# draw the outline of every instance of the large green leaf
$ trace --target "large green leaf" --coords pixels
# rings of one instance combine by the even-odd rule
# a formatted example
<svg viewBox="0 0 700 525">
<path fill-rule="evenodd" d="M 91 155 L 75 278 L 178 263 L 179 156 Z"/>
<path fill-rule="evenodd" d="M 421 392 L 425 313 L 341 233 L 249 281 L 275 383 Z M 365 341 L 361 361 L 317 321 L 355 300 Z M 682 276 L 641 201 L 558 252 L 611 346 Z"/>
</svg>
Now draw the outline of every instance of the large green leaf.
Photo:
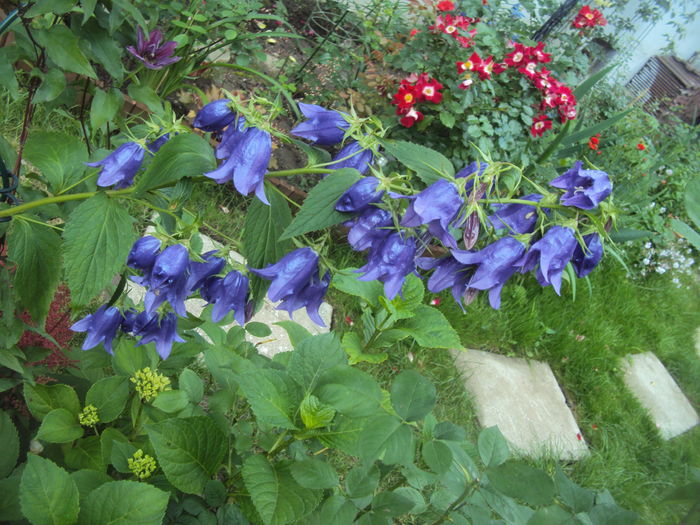
<svg viewBox="0 0 700 525">
<path fill-rule="evenodd" d="M 57 132 L 45 131 L 34 131 L 28 137 L 24 152 L 25 159 L 38 168 L 46 179 L 55 194 L 80 179 L 85 169 L 84 163 L 88 160 L 87 150 L 84 144 L 76 137 Z"/>
<path fill-rule="evenodd" d="M 128 93 L 131 98 L 138 102 L 145 104 L 149 110 L 157 115 L 162 115 L 164 112 L 164 108 L 161 99 L 152 87 L 144 84 L 140 85 L 133 83 L 128 86 Z"/>
<path fill-rule="evenodd" d="M 313 511 L 317 506 L 320 500 L 320 492 L 305 488 L 298 484 L 288 469 L 274 466 L 263 455 L 254 455 L 247 458 L 244 462 L 242 470 L 243 480 L 250 495 L 254 505 L 265 525 L 282 525 L 297 521 Z"/>
<path fill-rule="evenodd" d="M 61 244 L 58 235 L 48 227 L 23 220 L 21 216 L 14 219 L 8 238 L 8 257 L 16 266 L 13 282 L 15 290 L 22 304 L 30 313 L 35 321 L 40 324 L 48 312 L 49 307 L 60 279 L 61 259 Z"/>
<path fill-rule="evenodd" d="M 363 299 L 369 304 L 373 306 L 379 306 L 379 297 L 383 295 L 384 289 L 382 283 L 376 280 L 370 281 L 358 281 L 360 274 L 356 273 L 354 268 L 346 268 L 334 273 L 331 283 L 333 287 L 345 293 L 359 297 Z"/>
<path fill-rule="evenodd" d="M 82 508 L 80 514 L 79 525 L 158 525 L 162 523 L 169 498 L 169 494 L 149 484 L 123 480 L 105 483 L 92 491 L 82 504 Z"/>
<path fill-rule="evenodd" d="M 544 471 L 530 466 L 523 462 L 517 461 L 509 461 L 498 466 L 487 468 L 488 477 L 491 485 L 497 490 L 507 496 L 520 499 L 530 505 L 537 506 L 550 504 L 554 498 L 555 490 L 553 481 Z"/>
<path fill-rule="evenodd" d="M 700 176 L 697 176 L 687 183 L 685 190 L 685 206 L 688 216 L 694 223 L 697 229 L 700 229 Z"/>
<path fill-rule="evenodd" d="M 311 489 L 327 489 L 335 487 L 339 484 L 338 476 L 334 468 L 326 461 L 314 458 L 310 458 L 294 462 L 291 466 L 291 472 L 296 481 L 303 487 Z"/>
<path fill-rule="evenodd" d="M 80 438 L 83 434 L 83 430 L 78 421 L 77 417 L 66 410 L 62 408 L 57 408 L 48 413 L 42 421 L 37 433 L 37 438 L 50 443 L 68 443 Z"/>
<path fill-rule="evenodd" d="M 413 463 L 415 448 L 414 436 L 411 427 L 404 423 L 398 418 L 390 414 L 380 414 L 371 419 L 362 435 L 357 453 L 360 458 L 369 462 L 381 459 L 383 463 L 408 465 Z"/>
<path fill-rule="evenodd" d="M 99 417 L 100 423 L 109 423 L 118 417 L 124 409 L 129 393 L 129 381 L 127 377 L 121 376 L 115 376 L 102 379 L 94 383 L 87 392 L 85 401 L 86 405 L 92 405 L 96 407 Z"/>
<path fill-rule="evenodd" d="M 332 173 L 322 180 L 312 188 L 294 219 L 281 235 L 280 239 L 286 239 L 330 226 L 338 224 L 349 219 L 349 215 L 335 210 L 335 204 L 347 189 L 361 178 L 359 172 L 352 168 L 344 168 Z"/>
<path fill-rule="evenodd" d="M 617 66 L 617 64 L 614 64 L 603 69 L 591 75 L 578 86 L 575 89 L 573 93 L 576 99 L 580 101 L 590 90 L 591 88 Z"/>
<path fill-rule="evenodd" d="M 561 141 L 561 145 L 564 146 L 570 145 L 576 143 L 581 140 L 586 139 L 598 133 L 600 133 L 607 129 L 622 119 L 628 114 L 634 110 L 632 109 L 628 109 L 609 118 L 604 121 L 585 128 L 585 129 L 572 133 L 564 137 Z"/>
<path fill-rule="evenodd" d="M 59 96 L 66 89 L 66 78 L 64 72 L 59 69 L 51 69 L 43 76 L 41 84 L 36 93 L 33 100 L 34 103 L 47 102 L 53 100 Z"/>
<path fill-rule="evenodd" d="M 307 338 L 301 341 L 296 347 L 289 362 L 288 369 L 289 375 L 307 392 L 313 390 L 320 376 L 324 371 L 337 365 L 346 364 L 347 360 L 336 335 L 332 332 Z"/>
<path fill-rule="evenodd" d="M 134 220 L 117 200 L 109 199 L 105 193 L 101 192 L 82 203 L 72 212 L 64 229 L 65 251 L 64 266 L 73 302 L 79 305 L 85 305 L 101 291 L 107 287 L 125 264 L 127 256 L 136 237 L 132 225 Z"/>
<path fill-rule="evenodd" d="M 422 450 L 422 458 L 431 470 L 438 474 L 442 474 L 448 471 L 452 464 L 453 456 L 450 447 L 440 440 L 434 440 L 423 443 Z"/>
<path fill-rule="evenodd" d="M 186 493 L 201 494 L 207 482 L 217 470 L 227 450 L 227 441 L 220 429 L 210 417 L 192 417 L 190 418 L 170 419 L 154 424 L 148 425 L 146 429 L 155 450 L 159 464 L 169 482 L 178 489 Z"/>
<path fill-rule="evenodd" d="M 141 194 L 150 189 L 169 184 L 173 184 L 182 178 L 200 176 L 214 168 L 215 162 L 212 148 L 205 139 L 193 133 L 177 135 L 166 142 L 160 149 L 148 167 L 144 174 L 140 176 L 136 184 L 135 193 Z"/>
<path fill-rule="evenodd" d="M 263 268 L 272 263 L 276 262 L 292 248 L 292 241 L 280 239 L 281 234 L 290 223 L 292 219 L 286 200 L 282 197 L 268 185 L 266 192 L 270 205 L 268 206 L 256 199 L 252 201 L 247 211 L 243 236 L 244 255 L 249 266 L 253 268 Z M 251 292 L 256 303 L 261 300 L 270 282 L 257 276 L 251 276 Z"/>
<path fill-rule="evenodd" d="M 478 437 L 477 443 L 478 447 L 478 451 L 482 461 L 487 467 L 494 467 L 500 465 L 509 458 L 509 448 L 507 442 L 497 426 L 492 426 L 481 431 Z"/>
<path fill-rule="evenodd" d="M 40 45 L 44 47 L 49 58 L 62 69 L 95 79 L 96 75 L 88 60 L 82 52 L 79 45 L 78 38 L 66 25 L 58 24 L 47 30 L 34 31 L 34 36 Z"/>
<path fill-rule="evenodd" d="M 123 105 L 124 101 L 121 92 L 115 88 L 111 88 L 108 92 L 97 88 L 92 102 L 90 113 L 90 121 L 93 132 L 98 129 L 107 122 L 112 120 Z"/>
<path fill-rule="evenodd" d="M 417 421 L 422 419 L 434 408 L 436 401 L 436 390 L 434 385 L 427 379 L 414 370 L 405 370 L 396 377 L 391 388 L 391 398 L 392 404 L 398 415 L 407 421 Z"/>
<path fill-rule="evenodd" d="M 80 403 L 77 395 L 75 391 L 71 386 L 63 384 L 49 385 L 36 384 L 32 385 L 24 383 L 24 397 L 28 407 L 34 417 L 40 420 L 44 418 L 48 413 L 57 408 L 64 408 L 69 412 L 77 416 L 80 411 Z"/>
<path fill-rule="evenodd" d="M 79 495 L 77 487 L 68 473 L 49 460 L 30 453 L 20 483 L 20 504 L 23 513 L 33 525 L 69 525 L 75 523 L 79 510 Z"/>
<path fill-rule="evenodd" d="M 80 44 L 81 48 L 89 58 L 103 66 L 106 71 L 118 81 L 121 81 L 124 75 L 124 69 L 121 57 L 123 52 L 123 48 L 118 41 L 100 26 L 94 19 L 76 30 L 80 38 Z"/>
<path fill-rule="evenodd" d="M 276 426 L 287 429 L 296 429 L 293 419 L 296 409 L 300 401 L 295 394 L 294 389 L 295 385 L 280 371 L 272 369 L 260 369 L 249 367 L 236 375 L 236 379 L 247 401 L 258 419 L 268 425 Z"/>
<path fill-rule="evenodd" d="M 429 348 L 445 348 L 458 349 L 462 346 L 458 335 L 444 315 L 437 309 L 433 307 L 425 305 L 420 305 L 416 308 L 414 317 L 402 321 L 394 328 L 404 332 L 414 338 L 419 345 Z"/>
<path fill-rule="evenodd" d="M 49 13 L 60 15 L 67 13 L 73 8 L 75 1 L 73 0 L 37 0 L 31 8 L 26 12 L 25 17 L 30 18 L 44 14 Z"/>
<path fill-rule="evenodd" d="M 680 235 L 685 238 L 689 242 L 698 250 L 700 250 L 700 234 L 687 224 L 683 221 L 675 218 L 671 220 L 671 224 L 672 230 Z"/>
<path fill-rule="evenodd" d="M 376 412 L 382 397 L 381 391 L 375 379 L 367 373 L 347 365 L 338 365 L 323 372 L 318 380 L 314 393 L 322 402 L 333 407 L 339 412 L 348 416 L 359 417 L 374 415 Z"/>
<path fill-rule="evenodd" d="M 416 144 L 404 141 L 382 141 L 382 144 L 387 152 L 395 157 L 401 163 L 410 169 L 416 172 L 417 176 L 427 185 L 431 184 L 442 178 L 452 177 L 455 174 L 453 165 L 445 156 L 438 152 L 429 148 Z"/>
<path fill-rule="evenodd" d="M 595 493 L 591 490 L 583 488 L 567 478 L 560 466 L 557 465 L 554 477 L 558 498 L 572 510 L 576 513 L 590 511 L 594 504 L 595 498 Z"/>
<path fill-rule="evenodd" d="M 0 443 L 2 443 L 2 454 L 0 454 L 0 479 L 4 478 L 10 474 L 13 470 L 17 461 L 19 453 L 19 437 L 16 428 L 9 415 L 4 411 L 0 411 Z"/>
</svg>

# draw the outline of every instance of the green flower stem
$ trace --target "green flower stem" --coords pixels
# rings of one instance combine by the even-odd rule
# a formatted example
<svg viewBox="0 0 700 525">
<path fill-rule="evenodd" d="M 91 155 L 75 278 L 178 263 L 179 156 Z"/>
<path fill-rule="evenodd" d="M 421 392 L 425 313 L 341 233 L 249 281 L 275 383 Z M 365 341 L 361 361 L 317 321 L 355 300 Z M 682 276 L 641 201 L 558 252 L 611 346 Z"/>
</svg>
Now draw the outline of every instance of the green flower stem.
<svg viewBox="0 0 700 525">
<path fill-rule="evenodd" d="M 521 204 L 538 207 L 539 208 L 548 208 L 563 209 L 569 209 L 572 207 L 563 205 L 553 204 L 544 204 L 537 202 L 521 199 L 481 199 L 477 202 L 488 204 Z"/>
<path fill-rule="evenodd" d="M 273 171 L 269 171 L 265 176 L 272 177 L 278 177 L 291 176 L 301 174 L 326 174 L 335 170 L 331 169 L 325 168 L 308 167 L 300 168 L 294 169 Z"/>
<path fill-rule="evenodd" d="M 60 231 L 63 231 L 63 228 L 46 223 L 45 222 L 36 220 L 26 216 L 21 218 L 23 219 L 22 220 L 33 223 L 50 228 Z"/>
<path fill-rule="evenodd" d="M 269 451 L 267 455 L 268 457 L 272 457 L 281 449 L 285 439 L 288 434 L 289 431 L 285 429 L 276 441 L 272 447 Z"/>
</svg>

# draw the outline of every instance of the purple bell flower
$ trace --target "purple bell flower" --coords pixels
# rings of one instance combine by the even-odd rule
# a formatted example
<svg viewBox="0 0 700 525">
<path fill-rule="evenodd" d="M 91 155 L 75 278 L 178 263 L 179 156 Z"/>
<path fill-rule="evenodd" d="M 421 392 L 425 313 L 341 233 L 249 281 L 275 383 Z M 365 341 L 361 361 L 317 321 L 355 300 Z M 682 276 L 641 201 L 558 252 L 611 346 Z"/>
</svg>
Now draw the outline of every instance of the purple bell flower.
<svg viewBox="0 0 700 525">
<path fill-rule="evenodd" d="M 391 234 L 380 244 L 373 245 L 369 253 L 367 264 L 355 272 L 364 273 L 358 280 L 365 281 L 378 280 L 384 283 L 384 291 L 387 298 L 391 300 L 401 291 L 405 277 L 415 271 L 416 242 L 414 238 L 403 239 L 400 233 L 396 232 Z"/>
<path fill-rule="evenodd" d="M 533 231 L 537 221 L 538 215 L 535 206 L 531 206 L 517 203 L 511 203 L 507 204 L 494 204 L 496 212 L 488 217 L 495 229 L 509 229 L 511 233 L 525 234 Z M 540 194 L 530 194 L 519 198 L 526 201 L 539 202 L 544 196 Z"/>
<path fill-rule="evenodd" d="M 232 180 L 237 191 L 243 195 L 248 195 L 254 191 L 258 199 L 265 204 L 270 205 L 264 193 L 264 179 L 272 152 L 272 143 L 270 133 L 257 128 L 251 127 L 246 129 L 243 136 L 229 157 L 215 170 L 204 174 L 221 184 Z"/>
<path fill-rule="evenodd" d="M 452 254 L 455 259 L 463 264 L 478 265 L 468 284 L 468 288 L 483 290 L 489 290 L 489 301 L 493 309 L 499 309 L 501 291 L 505 283 L 517 270 L 515 263 L 521 258 L 525 251 L 525 247 L 513 237 L 507 236 L 498 240 L 479 251 L 474 252 L 459 250 L 452 250 Z"/>
<path fill-rule="evenodd" d="M 148 287 L 144 302 L 146 312 L 151 313 L 167 299 L 177 314 L 183 317 L 187 315 L 184 302 L 189 294 L 189 289 L 187 288 L 189 259 L 187 248 L 179 243 L 166 248 L 159 254 L 154 263 L 149 279 L 145 283 Z"/>
<path fill-rule="evenodd" d="M 88 163 L 86 165 L 92 167 L 102 167 L 96 184 L 101 187 L 105 187 L 114 186 L 114 189 L 120 189 L 128 187 L 132 184 L 135 175 L 141 167 L 145 154 L 145 149 L 139 144 L 135 142 L 126 142 L 120 146 L 106 157 L 99 161 Z"/>
<path fill-rule="evenodd" d="M 149 38 L 146 42 L 143 31 L 140 26 L 137 29 L 137 46 L 127 46 L 126 50 L 139 60 L 148 68 L 154 70 L 159 70 L 166 66 L 181 60 L 181 57 L 172 55 L 177 47 L 177 42 L 173 41 L 169 41 L 162 43 L 163 35 L 161 31 L 156 29 L 150 32 Z"/>
<path fill-rule="evenodd" d="M 344 168 L 353 168 L 358 170 L 361 175 L 365 173 L 373 162 L 373 155 L 371 150 L 367 149 L 363 149 L 361 145 L 356 141 L 352 141 L 345 146 L 337 153 L 333 159 L 333 163 L 328 165 L 328 167 L 336 170 Z"/>
<path fill-rule="evenodd" d="M 327 271 L 322 279 L 319 278 L 318 274 L 314 274 L 304 288 L 296 294 L 292 294 L 285 297 L 277 309 L 287 311 L 292 319 L 293 317 L 293 312 L 303 307 L 305 307 L 310 319 L 320 326 L 324 327 L 326 326 L 323 320 L 320 316 L 318 310 L 328 289 L 331 278 L 330 272 Z"/>
<path fill-rule="evenodd" d="M 158 314 L 153 314 L 148 321 L 144 323 L 134 335 L 142 336 L 136 346 L 141 346 L 153 342 L 155 343 L 157 352 L 162 359 L 167 359 L 172 350 L 172 346 L 175 341 L 180 342 L 186 342 L 177 332 L 177 318 L 171 311 L 162 317 L 159 322 Z"/>
<path fill-rule="evenodd" d="M 432 184 L 427 188 L 414 196 L 408 197 L 411 201 L 401 222 L 402 227 L 415 227 L 426 224 L 430 233 L 437 238 L 446 246 L 457 249 L 457 243 L 448 230 L 449 226 L 457 217 L 464 204 L 456 186 L 447 180 L 441 179 Z"/>
<path fill-rule="evenodd" d="M 234 313 L 234 318 L 240 325 L 244 325 L 246 321 L 246 312 L 245 312 L 249 290 L 249 278 L 237 271 L 231 271 L 213 287 L 213 281 L 207 288 L 208 301 L 214 303 L 212 311 L 212 322 L 218 322 L 226 316 L 232 309 Z"/>
<path fill-rule="evenodd" d="M 581 169 L 582 161 L 577 161 L 572 168 L 560 176 L 551 181 L 550 185 L 567 191 L 560 199 L 561 203 L 566 206 L 574 206 L 586 210 L 594 209 L 599 203 L 610 195 L 612 191 L 612 185 L 608 176 L 605 172 L 598 170 L 585 170 Z"/>
<path fill-rule="evenodd" d="M 214 255 L 218 251 L 214 250 L 201 255 L 205 262 L 190 261 L 189 266 L 189 275 L 187 283 L 187 289 L 191 292 L 198 290 L 202 285 L 206 279 L 219 273 L 225 265 L 225 260 Z"/>
<path fill-rule="evenodd" d="M 202 108 L 197 114 L 193 122 L 194 127 L 207 132 L 213 132 L 220 131 L 234 121 L 236 115 L 229 107 L 230 99 L 220 99 L 209 103 Z"/>
<path fill-rule="evenodd" d="M 373 203 L 377 203 L 382 199 L 383 191 L 376 191 L 379 181 L 376 177 L 370 176 L 362 178 L 356 182 L 339 198 L 335 206 L 336 211 L 348 213 L 360 213 L 367 209 Z"/>
<path fill-rule="evenodd" d="M 489 166 L 487 162 L 481 162 L 473 161 L 455 174 L 455 178 L 465 178 L 477 172 L 478 170 L 478 176 L 481 176 Z"/>
<path fill-rule="evenodd" d="M 149 275 L 157 257 L 160 252 L 161 244 L 160 240 L 151 236 L 144 236 L 136 241 L 128 255 L 127 262 L 127 266 L 142 271 L 145 275 Z"/>
<path fill-rule="evenodd" d="M 362 251 L 372 247 L 375 243 L 381 243 L 392 231 L 393 222 L 391 213 L 385 210 L 372 206 L 367 209 L 358 217 L 352 221 L 346 223 L 350 228 L 347 238 L 349 243 L 354 250 L 358 251 Z"/>
<path fill-rule="evenodd" d="M 602 258 L 603 254 L 603 246 L 598 233 L 593 233 L 583 237 L 586 248 L 585 252 L 581 245 L 577 244 L 571 260 L 572 264 L 577 276 L 580 278 L 587 276 L 598 264 Z"/>
<path fill-rule="evenodd" d="M 318 255 L 310 248 L 306 247 L 295 250 L 281 258 L 278 262 L 263 269 L 250 268 L 251 272 L 265 279 L 272 281 L 268 291 L 268 296 L 271 301 L 276 302 L 286 297 L 300 292 L 311 279 L 313 275 L 318 273 Z"/>
<path fill-rule="evenodd" d="M 293 135 L 304 138 L 316 144 L 326 146 L 340 143 L 343 139 L 345 132 L 350 126 L 341 113 L 312 104 L 308 104 L 300 102 L 299 107 L 307 120 L 295 126 L 290 132 Z"/>
<path fill-rule="evenodd" d="M 87 350 L 95 347 L 101 342 L 108 353 L 113 354 L 112 343 L 122 322 L 123 318 L 120 312 L 116 307 L 103 305 L 92 314 L 88 315 L 71 326 L 71 330 L 77 332 L 87 332 L 87 336 L 82 346 L 82 350 Z"/>
<path fill-rule="evenodd" d="M 154 154 L 158 152 L 161 147 L 168 141 L 170 137 L 170 132 L 163 135 L 147 144 L 147 147 L 150 152 Z"/>
<path fill-rule="evenodd" d="M 223 132 L 220 144 L 215 148 L 215 155 L 217 159 L 224 159 L 229 157 L 237 148 L 239 144 L 245 135 L 246 126 L 245 128 L 246 119 L 242 116 L 238 116 Z"/>
<path fill-rule="evenodd" d="M 538 266 L 536 275 L 539 283 L 543 286 L 552 285 L 556 293 L 560 296 L 560 290 L 563 270 L 571 259 L 575 249 L 578 245 L 574 232 L 571 228 L 559 226 L 553 226 L 545 233 L 543 237 L 532 245 L 528 251 L 515 265 L 521 267 L 520 273 L 525 273 Z"/>
<path fill-rule="evenodd" d="M 463 311 L 462 298 L 468 287 L 468 283 L 471 277 L 471 268 L 459 262 L 453 256 L 449 255 L 438 259 L 437 258 L 423 257 L 417 259 L 417 263 L 420 268 L 426 270 L 435 269 L 428 281 L 428 290 L 433 293 L 437 293 L 450 287 L 454 299 Z"/>
</svg>

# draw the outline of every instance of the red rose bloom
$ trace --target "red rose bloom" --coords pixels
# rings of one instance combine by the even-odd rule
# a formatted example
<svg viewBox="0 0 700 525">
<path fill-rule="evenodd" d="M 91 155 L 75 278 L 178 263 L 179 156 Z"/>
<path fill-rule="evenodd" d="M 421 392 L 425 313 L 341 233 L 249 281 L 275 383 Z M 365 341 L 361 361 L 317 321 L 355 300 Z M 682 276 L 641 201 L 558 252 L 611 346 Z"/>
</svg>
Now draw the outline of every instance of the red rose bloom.
<svg viewBox="0 0 700 525">
<path fill-rule="evenodd" d="M 410 108 L 406 114 L 400 119 L 400 123 L 405 127 L 409 128 L 413 126 L 416 122 L 423 120 L 424 116 L 421 112 L 418 111 L 414 108 Z"/>
<path fill-rule="evenodd" d="M 455 6 L 453 2 L 449 0 L 441 0 L 437 5 L 437 9 L 440 11 L 451 11 L 455 9 Z"/>
<path fill-rule="evenodd" d="M 551 129 L 552 125 L 552 121 L 548 119 L 547 115 L 539 115 L 533 119 L 533 123 L 531 127 L 531 134 L 535 137 L 539 136 L 541 137 L 546 130 Z"/>
</svg>

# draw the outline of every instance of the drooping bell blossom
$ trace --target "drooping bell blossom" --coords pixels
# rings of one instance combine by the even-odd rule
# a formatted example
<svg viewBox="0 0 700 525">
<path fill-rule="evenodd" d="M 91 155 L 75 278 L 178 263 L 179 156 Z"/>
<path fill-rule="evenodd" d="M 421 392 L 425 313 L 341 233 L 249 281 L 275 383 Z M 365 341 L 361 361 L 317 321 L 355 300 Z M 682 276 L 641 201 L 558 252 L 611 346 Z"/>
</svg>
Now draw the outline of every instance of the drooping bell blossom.
<svg viewBox="0 0 700 525">
<path fill-rule="evenodd" d="M 482 176 L 485 171 L 488 167 L 488 163 L 481 161 L 473 161 L 455 174 L 455 178 L 465 178 L 473 174 L 478 172 L 478 176 Z"/>
<path fill-rule="evenodd" d="M 471 277 L 471 272 L 472 268 L 459 262 L 453 256 L 449 255 L 441 258 L 422 257 L 417 259 L 417 265 L 422 269 L 427 270 L 434 269 L 434 271 L 428 280 L 428 290 L 433 293 L 437 293 L 450 287 L 454 299 L 463 311 L 462 298 L 468 287 L 468 283 Z"/>
<path fill-rule="evenodd" d="M 381 243 L 386 237 L 392 233 L 393 220 L 391 213 L 383 209 L 371 206 L 358 217 L 352 221 L 345 224 L 350 227 L 347 237 L 348 242 L 353 249 L 357 251 L 363 251 Z"/>
<path fill-rule="evenodd" d="M 189 260 L 189 255 L 186 247 L 180 244 L 167 246 L 156 258 L 148 280 L 142 283 L 148 287 L 144 301 L 145 311 L 150 314 L 162 303 L 167 300 L 178 315 L 183 317 L 187 315 L 184 302 L 190 292 L 187 287 Z"/>
<path fill-rule="evenodd" d="M 506 236 L 498 240 L 479 251 L 475 252 L 460 250 L 452 250 L 452 256 L 461 263 L 471 265 L 478 265 L 467 285 L 468 289 L 489 290 L 489 302 L 493 309 L 500 309 L 500 296 L 502 288 L 507 281 L 517 270 L 515 263 L 521 258 L 525 251 L 524 245 L 512 237 Z"/>
<path fill-rule="evenodd" d="M 126 142 L 119 147 L 103 159 L 98 161 L 85 164 L 91 167 L 102 167 L 97 182 L 97 186 L 104 187 L 114 186 L 114 189 L 120 189 L 128 187 L 132 184 L 135 175 L 141 167 L 145 154 L 145 149 L 139 144 L 135 142 Z"/>
<path fill-rule="evenodd" d="M 612 184 L 608 176 L 605 172 L 598 170 L 587 170 L 581 169 L 582 161 L 577 161 L 572 168 L 560 176 L 551 181 L 549 184 L 554 187 L 566 190 L 566 192 L 560 199 L 561 204 L 568 206 L 574 206 L 586 210 L 594 209 L 599 203 L 610 195 L 612 191 Z"/>
<path fill-rule="evenodd" d="M 301 111 L 307 119 L 294 127 L 290 132 L 293 135 L 304 138 L 318 145 L 332 145 L 340 143 L 344 137 L 345 131 L 349 128 L 349 124 L 340 112 L 329 110 L 317 105 L 299 102 L 299 107 Z"/>
<path fill-rule="evenodd" d="M 418 91 L 420 99 L 437 104 L 441 102 L 443 94 L 439 91 L 444 87 L 441 83 L 430 77 L 426 73 L 422 73 L 416 83 L 415 88 Z"/>
<path fill-rule="evenodd" d="M 215 148 L 215 157 L 220 160 L 228 158 L 238 147 L 245 134 L 246 126 L 245 128 L 246 119 L 242 116 L 238 116 L 224 130 L 222 134 L 221 141 Z"/>
<path fill-rule="evenodd" d="M 260 201 L 268 205 L 270 205 L 264 192 L 264 179 L 272 152 L 272 143 L 270 133 L 258 128 L 248 127 L 229 157 L 215 170 L 203 174 L 221 184 L 232 181 L 237 191 L 243 195 L 248 195 L 253 192 Z"/>
<path fill-rule="evenodd" d="M 583 237 L 585 245 L 585 251 L 579 243 L 573 253 L 571 262 L 577 276 L 580 278 L 587 276 L 598 264 L 602 258 L 603 254 L 603 246 L 599 234 L 593 233 Z"/>
<path fill-rule="evenodd" d="M 113 353 L 112 343 L 122 322 L 123 318 L 121 313 L 116 307 L 103 305 L 92 314 L 88 315 L 71 326 L 71 330 L 75 332 L 87 332 L 87 336 L 82 346 L 82 350 L 88 350 L 103 342 L 105 350 L 112 355 Z"/>
<path fill-rule="evenodd" d="M 355 271 L 364 274 L 357 279 L 363 281 L 379 280 L 384 283 L 384 292 L 387 298 L 391 300 L 401 291 L 405 277 L 415 271 L 416 241 L 411 237 L 403 238 L 401 233 L 395 232 L 386 237 L 381 244 L 373 245 L 369 253 L 367 264 Z"/>
<path fill-rule="evenodd" d="M 145 325 L 138 333 L 141 337 L 136 346 L 141 346 L 153 342 L 155 343 L 157 353 L 163 359 L 167 359 L 172 351 L 172 346 L 174 342 L 186 342 L 177 332 L 177 318 L 174 313 L 168 312 L 159 320 L 157 314 L 153 314 L 152 320 Z"/>
<path fill-rule="evenodd" d="M 544 132 L 552 127 L 552 121 L 548 119 L 547 115 L 540 115 L 533 118 L 533 123 L 530 130 L 533 137 L 542 136 Z"/>
<path fill-rule="evenodd" d="M 153 154 L 157 153 L 162 146 L 168 141 L 170 137 L 170 133 L 167 133 L 154 140 L 147 144 L 148 150 Z"/>
<path fill-rule="evenodd" d="M 320 326 L 324 327 L 326 326 L 318 311 L 327 292 L 331 279 L 330 272 L 327 271 L 321 279 L 318 274 L 314 274 L 304 288 L 296 294 L 291 294 L 285 297 L 281 303 L 277 306 L 277 309 L 287 311 L 290 317 L 293 318 L 293 312 L 305 306 L 308 315 L 311 320 Z"/>
<path fill-rule="evenodd" d="M 547 230 L 543 237 L 532 245 L 528 251 L 516 264 L 520 269 L 520 273 L 525 273 L 537 267 L 536 277 L 539 283 L 543 286 L 551 285 L 559 296 L 563 270 L 572 258 L 575 249 L 578 244 L 576 240 L 574 231 L 570 228 L 556 225 Z"/>
<path fill-rule="evenodd" d="M 148 40 L 146 42 L 144 33 L 139 25 L 137 28 L 137 46 L 127 46 L 126 50 L 143 63 L 145 67 L 154 70 L 158 70 L 182 59 L 178 56 L 173 56 L 174 52 L 177 47 L 177 42 L 173 41 L 163 42 L 163 35 L 161 31 L 156 29 L 150 32 Z"/>
<path fill-rule="evenodd" d="M 160 252 L 161 244 L 160 240 L 151 236 L 145 236 L 138 239 L 133 245 L 127 257 L 127 266 L 142 271 L 145 275 L 149 275 L 157 257 Z"/>
<path fill-rule="evenodd" d="M 400 224 L 405 227 L 416 227 L 427 224 L 429 233 L 438 238 L 445 246 L 452 248 L 458 247 L 456 241 L 449 231 L 449 227 L 456 219 L 464 204 L 456 185 L 444 179 L 440 179 L 416 195 L 408 197 L 411 201 Z"/>
<path fill-rule="evenodd" d="M 230 109 L 229 105 L 231 101 L 228 99 L 219 99 L 209 103 L 199 110 L 193 122 L 194 127 L 207 132 L 215 132 L 220 131 L 234 121 L 236 114 Z"/>
<path fill-rule="evenodd" d="M 422 112 L 418 111 L 412 107 L 400 118 L 400 122 L 404 127 L 408 128 L 412 127 L 415 123 L 423 120 L 424 116 Z M 397 108 L 397 113 L 399 111 Z"/>
<path fill-rule="evenodd" d="M 495 229 L 502 229 L 507 228 L 511 233 L 524 234 L 533 232 L 538 216 L 535 206 L 517 203 L 510 203 L 506 204 L 495 204 L 496 213 L 488 217 Z M 540 194 L 530 194 L 519 198 L 521 200 L 526 200 L 534 202 L 539 202 L 544 196 Z"/>
<path fill-rule="evenodd" d="M 363 175 L 369 168 L 373 161 L 373 154 L 371 150 L 363 148 L 358 141 L 352 141 L 342 148 L 335 156 L 332 163 L 328 167 L 336 170 L 344 168 L 353 168 L 358 170 Z"/>
<path fill-rule="evenodd" d="M 441 0 L 436 6 L 438 11 L 451 11 L 455 9 L 455 3 L 450 0 Z"/>
<path fill-rule="evenodd" d="M 288 296 L 300 292 L 308 283 L 314 274 L 318 274 L 318 255 L 310 248 L 306 247 L 295 250 L 281 258 L 277 263 L 270 265 L 263 269 L 250 268 L 251 272 L 265 279 L 272 281 L 268 291 L 268 296 L 271 301 L 276 302 Z"/>
<path fill-rule="evenodd" d="M 234 311 L 234 318 L 242 327 L 246 321 L 246 306 L 249 293 L 249 281 L 248 277 L 237 271 L 231 270 L 223 279 L 219 279 L 219 283 L 215 288 L 211 296 L 207 300 L 215 304 L 212 310 L 212 322 L 218 322 L 226 316 L 230 311 Z"/>
<path fill-rule="evenodd" d="M 372 203 L 376 203 L 380 201 L 384 192 L 376 190 L 380 181 L 375 177 L 370 176 L 362 178 L 356 182 L 336 201 L 335 210 L 346 213 L 360 213 L 370 207 Z"/>
<path fill-rule="evenodd" d="M 198 290 L 202 285 L 206 279 L 219 273 L 225 265 L 225 260 L 214 255 L 218 251 L 214 250 L 202 255 L 203 262 L 193 261 L 189 261 L 189 275 L 187 283 L 187 289 L 191 292 Z"/>
</svg>

